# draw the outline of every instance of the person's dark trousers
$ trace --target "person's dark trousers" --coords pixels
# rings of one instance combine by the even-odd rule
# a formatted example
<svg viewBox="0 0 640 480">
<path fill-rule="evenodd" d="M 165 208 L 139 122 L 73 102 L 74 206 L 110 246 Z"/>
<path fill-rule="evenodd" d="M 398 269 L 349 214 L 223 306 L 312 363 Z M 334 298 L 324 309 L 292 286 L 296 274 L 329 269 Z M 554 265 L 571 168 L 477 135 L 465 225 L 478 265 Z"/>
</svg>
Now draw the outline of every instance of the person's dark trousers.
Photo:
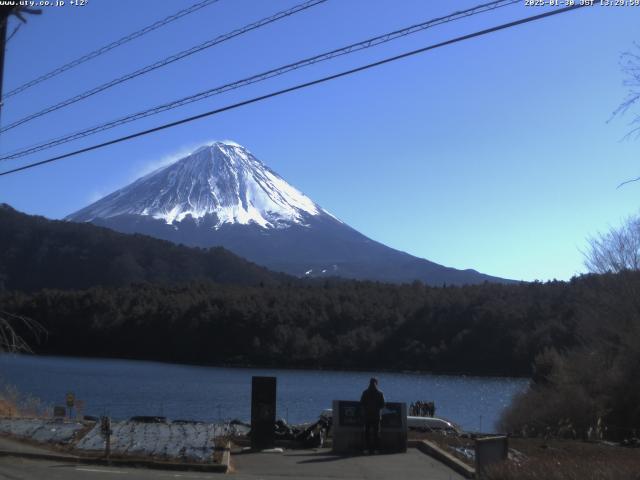
<svg viewBox="0 0 640 480">
<path fill-rule="evenodd" d="M 367 450 L 371 453 L 378 449 L 379 445 L 379 439 L 380 421 L 366 421 L 365 424 L 365 441 Z"/>
</svg>

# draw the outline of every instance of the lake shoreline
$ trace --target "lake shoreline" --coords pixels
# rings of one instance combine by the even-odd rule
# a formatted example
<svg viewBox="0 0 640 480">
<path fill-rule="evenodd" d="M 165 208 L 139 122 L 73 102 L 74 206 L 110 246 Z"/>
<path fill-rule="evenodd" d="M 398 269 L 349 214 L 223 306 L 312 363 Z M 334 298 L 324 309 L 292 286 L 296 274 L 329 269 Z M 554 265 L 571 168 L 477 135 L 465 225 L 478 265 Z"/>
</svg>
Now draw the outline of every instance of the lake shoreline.
<svg viewBox="0 0 640 480">
<path fill-rule="evenodd" d="M 460 371 L 445 372 L 415 369 L 405 370 L 374 368 L 345 368 L 302 366 L 298 367 L 294 366 L 274 364 L 270 365 L 231 363 L 200 363 L 184 361 L 174 361 L 161 359 L 120 356 L 91 356 L 48 353 L 37 354 L 23 353 L 18 355 L 38 357 L 48 357 L 82 359 L 101 360 L 116 360 L 155 363 L 157 364 L 180 365 L 194 367 L 208 367 L 238 369 L 275 370 L 327 372 L 352 373 L 384 373 L 418 375 L 428 375 L 438 377 L 462 377 L 496 379 L 511 379 L 530 380 L 531 376 L 519 375 L 479 374 Z"/>
<path fill-rule="evenodd" d="M 335 400 L 359 399 L 371 376 L 377 376 L 388 401 L 410 403 L 418 400 L 435 402 L 437 416 L 449 418 L 466 429 L 492 428 L 514 397 L 528 388 L 529 380 L 501 377 L 448 376 L 409 372 L 344 371 L 206 366 L 135 360 L 102 358 L 25 355 L 1 355 L 0 362 L 3 383 L 16 386 L 18 392 L 41 399 L 45 405 L 64 405 L 68 393 L 72 391 L 76 399 L 81 400 L 84 414 L 99 416 L 107 414 L 116 419 L 142 415 L 160 416 L 172 419 L 195 419 L 207 421 L 250 418 L 252 376 L 273 376 L 277 378 L 277 408 L 279 415 L 289 423 L 304 422 L 316 417 Z"/>
</svg>

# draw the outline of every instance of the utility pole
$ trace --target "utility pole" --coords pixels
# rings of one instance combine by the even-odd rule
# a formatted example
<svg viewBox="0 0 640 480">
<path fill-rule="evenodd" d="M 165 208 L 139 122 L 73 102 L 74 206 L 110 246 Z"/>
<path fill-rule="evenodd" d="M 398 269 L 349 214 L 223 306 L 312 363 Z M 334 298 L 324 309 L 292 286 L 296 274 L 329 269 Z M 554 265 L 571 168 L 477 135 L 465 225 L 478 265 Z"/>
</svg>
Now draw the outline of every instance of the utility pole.
<svg viewBox="0 0 640 480">
<path fill-rule="evenodd" d="M 3 6 L 0 12 L 0 115 L 3 104 L 2 98 L 3 86 L 3 81 L 5 49 L 7 27 L 9 15 L 11 14 L 14 7 Z M 1 126 L 1 119 L 0 124 Z"/>
<path fill-rule="evenodd" d="M 0 114 L 1 114 L 3 103 L 2 96 L 3 92 L 4 64 L 6 38 L 9 16 L 14 15 L 25 24 L 26 20 L 22 14 L 23 13 L 34 14 L 38 15 L 42 13 L 42 10 L 16 6 L 0 6 Z"/>
</svg>

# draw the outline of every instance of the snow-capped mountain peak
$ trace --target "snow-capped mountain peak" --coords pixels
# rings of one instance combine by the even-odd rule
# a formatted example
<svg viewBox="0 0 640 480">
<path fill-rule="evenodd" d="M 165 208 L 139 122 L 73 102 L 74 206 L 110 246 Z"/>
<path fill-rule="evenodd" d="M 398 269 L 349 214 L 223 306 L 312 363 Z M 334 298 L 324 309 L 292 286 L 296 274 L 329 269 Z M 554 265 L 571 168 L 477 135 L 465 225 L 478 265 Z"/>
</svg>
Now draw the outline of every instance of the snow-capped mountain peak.
<svg viewBox="0 0 640 480">
<path fill-rule="evenodd" d="M 232 141 L 226 140 L 205 145 L 172 164 L 157 170 L 71 215 L 66 219 L 76 221 L 91 221 L 125 215 L 141 215 L 163 220 L 168 224 L 181 221 L 189 216 L 197 220 L 210 216 L 216 216 L 215 229 L 225 224 L 254 224 L 264 228 L 285 228 L 293 224 L 304 225 L 306 216 L 331 215 L 267 167 L 244 147 Z"/>
<path fill-rule="evenodd" d="M 475 283 L 504 280 L 484 275 L 472 270 L 456 270 L 399 251 L 372 240 L 331 215 L 261 162 L 245 148 L 232 141 L 220 141 L 202 146 L 174 163 L 154 171 L 66 218 L 71 221 L 89 222 L 127 234 L 139 233 L 185 245 L 204 248 L 223 247 L 244 258 L 273 270 L 301 277 L 341 277 L 392 282 L 410 282 L 418 280 L 434 285 Z"/>
</svg>

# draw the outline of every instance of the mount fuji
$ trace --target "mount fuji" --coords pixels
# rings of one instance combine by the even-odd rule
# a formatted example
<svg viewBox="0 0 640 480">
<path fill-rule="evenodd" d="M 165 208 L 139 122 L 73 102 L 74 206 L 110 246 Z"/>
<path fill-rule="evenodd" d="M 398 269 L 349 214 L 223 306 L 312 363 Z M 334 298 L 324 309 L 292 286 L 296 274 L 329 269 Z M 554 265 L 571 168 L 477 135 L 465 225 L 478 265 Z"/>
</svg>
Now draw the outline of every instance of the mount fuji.
<svg viewBox="0 0 640 480">
<path fill-rule="evenodd" d="M 206 145 L 174 163 L 150 173 L 127 186 L 66 217 L 68 221 L 89 222 L 125 233 L 139 233 L 195 247 L 221 246 L 260 265 L 300 277 L 335 276 L 392 282 L 408 282 L 419 280 L 430 285 L 480 283 L 486 281 L 505 282 L 506 280 L 482 274 L 474 270 L 459 270 L 443 266 L 391 248 L 368 238 L 344 223 L 288 183 L 243 147 L 229 140 Z"/>
</svg>

